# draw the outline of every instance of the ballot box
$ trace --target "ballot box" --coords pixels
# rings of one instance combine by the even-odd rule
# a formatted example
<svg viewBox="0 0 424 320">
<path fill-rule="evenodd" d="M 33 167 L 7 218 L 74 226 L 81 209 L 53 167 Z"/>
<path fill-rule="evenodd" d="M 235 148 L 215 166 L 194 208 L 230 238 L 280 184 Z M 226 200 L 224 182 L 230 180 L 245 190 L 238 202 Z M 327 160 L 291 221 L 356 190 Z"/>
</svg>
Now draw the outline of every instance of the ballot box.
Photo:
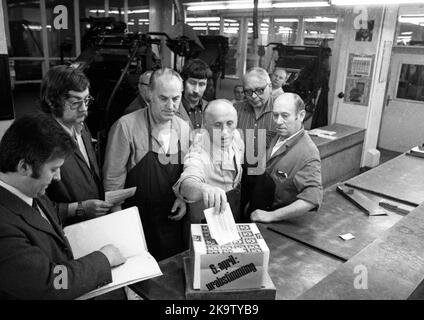
<svg viewBox="0 0 424 320">
<path fill-rule="evenodd" d="M 246 289 L 270 288 L 270 279 L 268 275 L 269 253 L 269 249 L 258 228 L 253 222 L 248 224 L 237 224 L 237 230 L 240 236 L 239 240 L 220 246 L 211 236 L 207 224 L 191 224 L 191 231 L 190 264 L 190 271 L 185 267 L 186 274 L 193 278 L 192 287 L 195 290 L 199 290 L 211 292 Z"/>
</svg>

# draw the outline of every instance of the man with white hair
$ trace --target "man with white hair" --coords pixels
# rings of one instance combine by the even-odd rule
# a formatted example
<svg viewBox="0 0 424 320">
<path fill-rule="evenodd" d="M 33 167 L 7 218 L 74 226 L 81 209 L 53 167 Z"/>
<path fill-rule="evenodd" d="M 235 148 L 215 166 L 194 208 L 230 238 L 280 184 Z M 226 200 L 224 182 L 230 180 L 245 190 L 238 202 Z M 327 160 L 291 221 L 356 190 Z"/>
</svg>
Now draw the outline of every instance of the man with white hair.
<svg viewBox="0 0 424 320">
<path fill-rule="evenodd" d="M 204 218 L 203 210 L 212 207 L 221 212 L 225 210 L 228 202 L 232 210 L 236 222 L 241 222 L 240 199 L 240 182 L 242 174 L 242 165 L 244 150 L 244 144 L 237 129 L 237 113 L 230 101 L 223 99 L 210 101 L 204 112 L 204 123 L 205 129 L 198 132 L 190 149 L 184 160 L 184 171 L 174 187 L 176 194 L 184 198 L 190 205 L 189 209 L 191 223 L 200 223 Z"/>
<path fill-rule="evenodd" d="M 104 186 L 106 191 L 116 190 L 131 187 L 137 187 L 136 194 L 124 203 L 124 207 L 138 206 L 149 252 L 158 260 L 164 259 L 188 248 L 188 238 L 185 233 L 186 221 L 185 217 L 186 207 L 184 201 L 176 197 L 173 192 L 172 187 L 179 178 L 183 168 L 182 161 L 183 155 L 188 151 L 190 132 L 189 125 L 176 115 L 182 97 L 183 85 L 180 75 L 172 69 L 164 68 L 155 71 L 151 76 L 150 85 L 150 105 L 146 108 L 135 111 L 120 118 L 112 127 L 109 134 L 104 166 Z"/>
<path fill-rule="evenodd" d="M 320 206 L 322 201 L 321 167 L 319 151 L 303 127 L 303 120 L 305 116 L 305 108 L 304 103 L 298 95 L 293 93 L 284 93 L 276 99 L 273 108 L 273 117 L 278 134 L 271 143 L 266 154 L 267 161 L 265 173 L 257 178 L 253 191 L 248 212 L 251 213 L 251 220 L 259 222 L 270 222 L 284 220 L 300 216 L 309 211 Z"/>
</svg>

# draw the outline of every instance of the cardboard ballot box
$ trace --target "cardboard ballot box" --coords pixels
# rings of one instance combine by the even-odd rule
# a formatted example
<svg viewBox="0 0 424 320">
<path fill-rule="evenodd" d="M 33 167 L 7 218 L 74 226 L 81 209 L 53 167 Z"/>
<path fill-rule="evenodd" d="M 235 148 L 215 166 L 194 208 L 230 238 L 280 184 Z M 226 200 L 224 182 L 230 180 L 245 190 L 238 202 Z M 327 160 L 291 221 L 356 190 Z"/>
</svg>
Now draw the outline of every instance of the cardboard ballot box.
<svg viewBox="0 0 424 320">
<path fill-rule="evenodd" d="M 211 236 L 207 224 L 191 224 L 191 255 L 193 267 L 193 289 L 212 291 L 220 291 L 238 289 L 257 289 L 265 286 L 268 278 L 269 249 L 258 228 L 253 222 L 249 224 L 237 224 L 237 229 L 240 236 L 239 240 L 220 246 L 216 242 Z"/>
</svg>

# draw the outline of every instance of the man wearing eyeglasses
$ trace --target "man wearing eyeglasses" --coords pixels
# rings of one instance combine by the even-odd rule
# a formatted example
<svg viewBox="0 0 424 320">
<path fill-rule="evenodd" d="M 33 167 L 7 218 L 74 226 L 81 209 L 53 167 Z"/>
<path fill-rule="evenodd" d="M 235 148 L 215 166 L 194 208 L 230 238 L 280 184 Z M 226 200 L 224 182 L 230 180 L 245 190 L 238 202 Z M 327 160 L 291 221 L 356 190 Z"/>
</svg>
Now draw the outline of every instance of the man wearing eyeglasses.
<svg viewBox="0 0 424 320">
<path fill-rule="evenodd" d="M 202 98 L 207 87 L 208 79 L 212 78 L 212 72 L 207 64 L 202 59 L 193 59 L 186 63 L 181 73 L 184 83 L 184 90 L 182 99 L 177 115 L 188 123 L 191 129 L 199 129 L 203 128 L 203 114 L 208 102 Z"/>
<path fill-rule="evenodd" d="M 305 104 L 297 94 L 291 93 L 284 93 L 275 100 L 273 108 L 273 118 L 278 134 L 272 141 L 266 153 L 266 172 L 256 179 L 248 211 L 252 221 L 268 223 L 297 217 L 321 205 L 323 195 L 322 191 L 320 155 L 317 147 L 303 128 L 303 120 L 305 116 Z"/>
<path fill-rule="evenodd" d="M 265 167 L 265 163 L 259 161 L 265 153 L 267 147 L 276 133 L 272 115 L 272 111 L 273 99 L 271 93 L 271 81 L 269 75 L 264 68 L 255 67 L 248 70 L 243 79 L 244 92 L 246 99 L 242 102 L 236 103 L 235 107 L 238 113 L 238 126 L 242 131 L 244 135 L 245 149 L 245 157 L 243 174 L 241 192 L 241 208 L 244 208 L 251 197 L 251 192 L 256 176 L 262 174 Z"/>
<path fill-rule="evenodd" d="M 151 75 L 153 71 L 151 70 L 145 72 L 139 77 L 138 88 L 139 93 L 138 95 L 125 110 L 124 109 L 123 115 L 125 115 L 134 111 L 147 107 L 149 104 L 149 84 Z"/>
<path fill-rule="evenodd" d="M 92 137 L 84 122 L 87 115 L 89 103 L 93 100 L 89 93 L 89 81 L 80 70 L 67 66 L 56 66 L 49 70 L 42 82 L 40 98 L 42 110 L 46 113 L 50 114 L 73 139 L 77 147 L 66 159 L 61 169 L 61 180 L 53 182 L 47 190 L 48 197 L 56 203 L 58 213 L 65 225 L 96 217 L 107 213 L 111 208 L 113 204 L 103 201 L 104 197 L 101 175 L 92 143 Z"/>
</svg>

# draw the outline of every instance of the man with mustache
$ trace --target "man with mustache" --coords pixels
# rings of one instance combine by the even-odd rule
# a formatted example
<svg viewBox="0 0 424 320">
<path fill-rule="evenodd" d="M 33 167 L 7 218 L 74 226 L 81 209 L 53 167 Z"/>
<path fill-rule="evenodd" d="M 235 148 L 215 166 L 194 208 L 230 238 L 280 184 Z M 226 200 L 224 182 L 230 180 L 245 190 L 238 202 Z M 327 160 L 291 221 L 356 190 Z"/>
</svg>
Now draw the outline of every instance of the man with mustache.
<svg viewBox="0 0 424 320">
<path fill-rule="evenodd" d="M 237 129 L 237 113 L 230 101 L 223 99 L 210 101 L 204 112 L 204 123 L 205 129 L 197 133 L 189 152 L 184 159 L 184 171 L 174 188 L 176 194 L 183 197 L 190 205 L 190 223 L 201 223 L 204 218 L 203 210 L 214 206 L 217 211 L 223 212 L 229 202 L 236 222 L 241 222 L 240 199 L 240 184 L 242 173 L 242 164 L 244 153 L 244 144 Z"/>
<path fill-rule="evenodd" d="M 110 129 L 106 151 L 104 167 L 104 186 L 106 191 L 116 190 L 131 187 L 137 187 L 135 195 L 124 203 L 123 207 L 138 206 L 149 252 L 158 260 L 164 259 L 188 248 L 187 218 L 185 218 L 186 208 L 185 202 L 174 195 L 172 187 L 178 179 L 183 169 L 183 164 L 182 160 L 189 147 L 190 129 L 188 124 L 176 115 L 181 100 L 183 87 L 180 75 L 172 69 L 164 68 L 155 71 L 151 76 L 149 88 L 150 96 L 150 105 L 146 108 L 135 111 L 120 118 Z"/>
<path fill-rule="evenodd" d="M 182 100 L 177 114 L 190 125 L 190 128 L 195 130 L 198 129 L 203 128 L 203 116 L 202 114 L 208 102 L 202 98 L 207 87 L 208 79 L 212 78 L 212 72 L 207 64 L 202 59 L 194 59 L 189 61 L 185 64 L 181 74 L 184 81 L 184 91 Z"/>
<path fill-rule="evenodd" d="M 89 81 L 83 72 L 70 66 L 60 65 L 50 69 L 42 81 L 40 95 L 41 107 L 44 112 L 51 115 L 72 138 L 77 147 L 66 159 L 61 170 L 61 179 L 53 181 L 47 190 L 47 194 L 51 200 L 55 202 L 61 219 L 66 225 L 106 214 L 111 209 L 112 204 L 105 201 L 101 175 L 92 141 L 92 137 L 84 122 L 88 114 L 88 108 L 93 99 L 89 93 Z"/>
<path fill-rule="evenodd" d="M 321 205 L 322 195 L 320 155 L 316 146 L 305 131 L 303 127 L 303 120 L 305 116 L 305 108 L 304 103 L 298 95 L 293 93 L 284 93 L 275 100 L 273 108 L 273 117 L 278 135 L 272 141 L 266 153 L 267 160 L 265 173 L 257 178 L 252 194 L 249 209 L 251 220 L 257 222 L 268 222 L 279 221 L 297 217 Z"/>
<path fill-rule="evenodd" d="M 51 182 L 60 180 L 62 167 L 66 156 L 71 154 L 76 146 L 72 139 L 55 120 L 43 113 L 36 116 L 24 116 L 15 121 L 4 135 L 0 143 L 0 300 L 9 299 L 74 299 L 112 281 L 111 268 L 124 263 L 125 259 L 117 248 L 111 244 L 78 259 L 74 259 L 70 246 L 63 232 L 60 220 L 51 202 L 45 195 L 45 191 Z"/>
</svg>

